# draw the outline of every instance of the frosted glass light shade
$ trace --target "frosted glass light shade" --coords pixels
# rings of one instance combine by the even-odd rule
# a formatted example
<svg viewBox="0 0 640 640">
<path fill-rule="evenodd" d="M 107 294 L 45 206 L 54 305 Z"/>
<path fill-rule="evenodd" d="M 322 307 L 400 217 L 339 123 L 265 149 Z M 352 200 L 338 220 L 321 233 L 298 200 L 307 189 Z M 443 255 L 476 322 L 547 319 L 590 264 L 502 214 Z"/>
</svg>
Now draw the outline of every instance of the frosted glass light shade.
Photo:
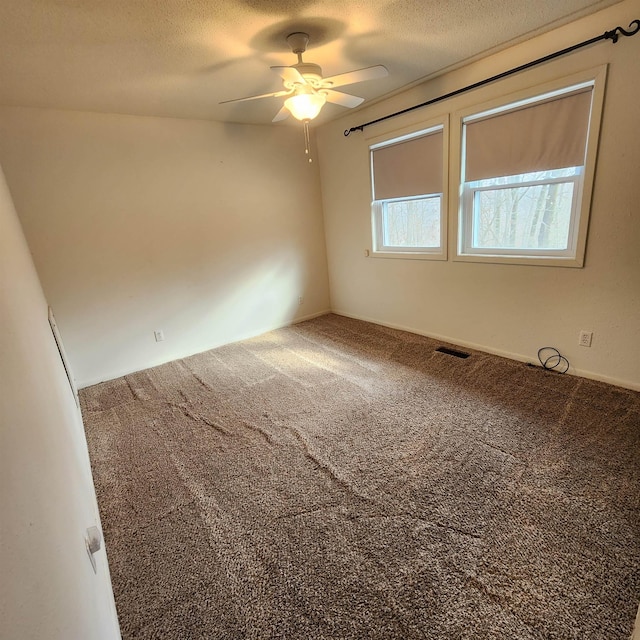
<svg viewBox="0 0 640 640">
<path fill-rule="evenodd" d="M 302 121 L 315 119 L 326 101 L 326 95 L 319 93 L 300 93 L 285 100 L 284 105 L 291 113 L 295 118 Z"/>
</svg>

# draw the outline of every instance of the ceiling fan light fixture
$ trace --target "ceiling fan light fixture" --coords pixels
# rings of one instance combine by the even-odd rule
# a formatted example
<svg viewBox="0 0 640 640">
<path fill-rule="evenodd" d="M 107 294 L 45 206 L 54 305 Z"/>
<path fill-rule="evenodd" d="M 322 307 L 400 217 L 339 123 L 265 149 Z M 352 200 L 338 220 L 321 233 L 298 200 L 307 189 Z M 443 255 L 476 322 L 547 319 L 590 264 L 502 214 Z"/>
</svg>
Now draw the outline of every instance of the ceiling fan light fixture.
<svg viewBox="0 0 640 640">
<path fill-rule="evenodd" d="M 284 103 L 285 106 L 295 118 L 301 121 L 308 121 L 317 117 L 326 101 L 326 96 L 322 93 L 308 92 L 302 92 L 288 98 Z"/>
</svg>

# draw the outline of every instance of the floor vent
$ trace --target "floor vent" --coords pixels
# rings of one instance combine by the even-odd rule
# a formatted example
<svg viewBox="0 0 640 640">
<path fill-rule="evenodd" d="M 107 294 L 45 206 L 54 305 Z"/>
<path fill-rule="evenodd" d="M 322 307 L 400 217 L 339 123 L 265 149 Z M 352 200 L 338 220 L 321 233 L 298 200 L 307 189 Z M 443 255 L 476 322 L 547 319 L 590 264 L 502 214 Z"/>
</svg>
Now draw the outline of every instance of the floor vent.
<svg viewBox="0 0 640 640">
<path fill-rule="evenodd" d="M 464 359 L 469 358 L 470 354 L 466 352 L 456 350 L 441 346 L 436 349 L 436 351 L 442 353 L 453 356 L 459 358 Z"/>
</svg>

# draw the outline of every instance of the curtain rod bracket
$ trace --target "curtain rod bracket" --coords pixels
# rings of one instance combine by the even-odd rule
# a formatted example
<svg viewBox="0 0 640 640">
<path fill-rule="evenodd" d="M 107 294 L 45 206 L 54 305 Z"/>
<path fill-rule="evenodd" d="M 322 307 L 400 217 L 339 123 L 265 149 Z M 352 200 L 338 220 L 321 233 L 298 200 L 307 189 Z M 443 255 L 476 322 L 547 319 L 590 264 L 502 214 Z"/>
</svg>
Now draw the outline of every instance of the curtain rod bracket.
<svg viewBox="0 0 640 640">
<path fill-rule="evenodd" d="M 555 52 L 519 66 L 451 92 L 402 110 L 350 128 L 344 131 L 344 136 L 348 137 L 354 131 L 362 131 L 369 126 L 406 113 L 441 101 L 458 95 L 468 91 L 488 84 L 494 81 L 501 79 L 551 60 L 602 40 L 611 40 L 614 44 L 618 42 L 620 35 L 627 37 L 634 35 L 640 31 L 640 20 L 636 19 L 630 22 L 627 30 L 619 26 L 600 35 L 564 49 Z"/>
</svg>

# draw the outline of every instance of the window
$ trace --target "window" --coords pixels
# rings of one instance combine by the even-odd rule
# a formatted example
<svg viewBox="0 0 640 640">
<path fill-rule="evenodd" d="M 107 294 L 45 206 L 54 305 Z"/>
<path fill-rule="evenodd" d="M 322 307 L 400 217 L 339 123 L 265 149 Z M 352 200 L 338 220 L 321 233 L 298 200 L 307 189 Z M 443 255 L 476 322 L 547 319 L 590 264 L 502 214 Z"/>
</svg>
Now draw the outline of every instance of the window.
<svg viewBox="0 0 640 640">
<path fill-rule="evenodd" d="M 461 116 L 461 177 L 457 248 L 457 258 L 478 261 L 506 262 L 582 266 L 583 262 L 591 188 L 603 91 L 596 93 L 597 73 L 592 79 L 466 115 Z"/>
<path fill-rule="evenodd" d="M 379 142 L 370 146 L 371 155 L 373 246 L 374 255 L 445 259 L 445 210 L 444 186 L 445 164 L 444 123 L 426 129 Z"/>
</svg>

